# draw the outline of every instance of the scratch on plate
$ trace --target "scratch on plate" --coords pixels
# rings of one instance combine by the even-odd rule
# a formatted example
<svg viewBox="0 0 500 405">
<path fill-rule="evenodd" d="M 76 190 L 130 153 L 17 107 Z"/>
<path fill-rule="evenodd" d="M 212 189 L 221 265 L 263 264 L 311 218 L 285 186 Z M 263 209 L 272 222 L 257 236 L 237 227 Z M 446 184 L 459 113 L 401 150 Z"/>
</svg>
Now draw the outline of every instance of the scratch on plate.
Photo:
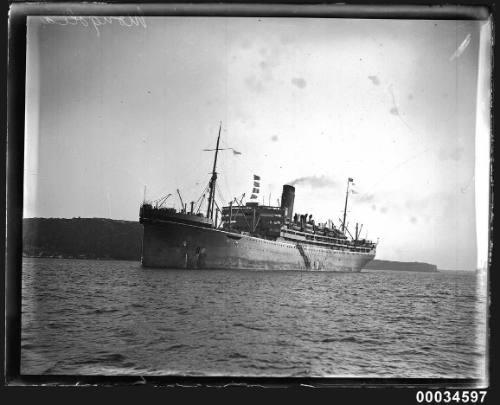
<svg viewBox="0 0 500 405">
<path fill-rule="evenodd" d="M 470 43 L 471 39 L 471 34 L 469 33 L 464 40 L 449 59 L 451 61 L 461 56 L 462 54 L 466 49 Z"/>
<path fill-rule="evenodd" d="M 411 128 L 406 121 L 406 120 L 403 119 L 399 112 L 398 106 L 397 106 L 395 97 L 392 89 L 392 85 L 390 85 L 388 89 L 391 95 L 392 99 L 393 106 L 390 110 L 390 113 L 393 115 L 397 116 L 401 121 L 410 131 L 413 135 L 413 132 Z"/>
</svg>

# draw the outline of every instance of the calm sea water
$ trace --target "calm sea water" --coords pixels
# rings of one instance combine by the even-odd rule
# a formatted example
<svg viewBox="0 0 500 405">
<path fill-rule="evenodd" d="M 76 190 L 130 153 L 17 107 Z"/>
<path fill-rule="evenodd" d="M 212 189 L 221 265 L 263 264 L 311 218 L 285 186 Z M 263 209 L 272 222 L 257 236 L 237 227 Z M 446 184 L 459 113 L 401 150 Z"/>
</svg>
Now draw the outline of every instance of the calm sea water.
<svg viewBox="0 0 500 405">
<path fill-rule="evenodd" d="M 367 271 L 356 274 L 347 273 L 155 270 L 143 269 L 138 262 L 50 259 L 23 259 L 22 374 L 98 374 L 268 376 L 438 377 L 460 378 L 483 378 L 485 363 L 485 284 L 481 277 L 473 273 L 424 273 Z"/>
</svg>

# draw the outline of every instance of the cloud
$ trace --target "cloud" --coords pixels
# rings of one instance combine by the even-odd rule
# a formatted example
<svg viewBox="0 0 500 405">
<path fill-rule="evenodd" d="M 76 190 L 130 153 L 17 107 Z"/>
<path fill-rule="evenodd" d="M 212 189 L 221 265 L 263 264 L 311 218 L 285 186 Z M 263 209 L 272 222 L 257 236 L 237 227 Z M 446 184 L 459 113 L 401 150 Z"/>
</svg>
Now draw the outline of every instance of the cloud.
<svg viewBox="0 0 500 405">
<path fill-rule="evenodd" d="M 368 76 L 368 79 L 375 85 L 379 85 L 380 83 L 380 81 L 378 77 L 373 75 L 374 76 Z"/>
<path fill-rule="evenodd" d="M 455 161 L 459 161 L 462 157 L 464 152 L 464 148 L 459 146 L 456 147 L 446 148 L 441 147 L 438 152 L 438 156 L 439 160 L 444 161 L 450 159 Z"/>
<path fill-rule="evenodd" d="M 307 83 L 306 82 L 303 78 L 292 78 L 291 83 L 301 89 L 305 88 Z"/>
<path fill-rule="evenodd" d="M 258 52 L 261 58 L 262 58 L 258 64 L 259 69 L 250 76 L 245 79 L 246 85 L 253 91 L 259 93 L 263 92 L 269 84 L 274 81 L 273 75 L 275 69 L 281 65 L 283 57 L 283 49 L 279 46 L 271 46 L 269 47 L 261 47 Z"/>
<path fill-rule="evenodd" d="M 251 41 L 247 38 L 246 38 L 241 41 L 241 48 L 247 50 L 245 49 L 249 49 L 253 46 L 252 45 Z"/>
<path fill-rule="evenodd" d="M 294 41 L 294 40 L 289 34 L 285 34 L 280 37 L 280 40 L 283 45 L 288 45 L 293 43 Z"/>
<path fill-rule="evenodd" d="M 278 141 L 278 136 L 276 135 L 272 135 L 271 140 L 275 142 Z"/>
<path fill-rule="evenodd" d="M 357 202 L 366 203 L 370 203 L 374 201 L 375 197 L 375 195 L 373 194 L 364 194 L 357 192 L 356 200 Z M 372 208 L 375 209 L 375 205 L 372 205 Z"/>
<path fill-rule="evenodd" d="M 274 69 L 275 68 L 281 65 L 283 57 L 283 49 L 278 46 L 273 46 L 269 47 L 264 47 L 259 50 L 259 54 L 261 55 L 262 59 L 259 63 L 259 65 L 264 75 L 268 75 L 267 78 L 270 79 Z"/>
<path fill-rule="evenodd" d="M 293 186 L 298 185 L 305 185 L 314 188 L 333 187 L 337 187 L 338 183 L 334 180 L 323 175 L 321 176 L 311 176 L 301 177 L 293 180 L 287 183 L 288 184 Z"/>
<path fill-rule="evenodd" d="M 441 204 L 445 194 L 435 194 L 419 198 L 409 198 L 401 199 L 395 194 L 361 193 L 352 197 L 357 204 L 366 204 L 373 211 L 377 211 L 382 214 L 386 214 L 390 211 L 393 213 L 402 213 L 409 214 L 411 223 L 414 224 L 417 222 L 417 216 L 413 213 L 418 213 L 421 218 L 426 218 L 430 215 L 432 210 L 435 210 L 437 205 Z"/>
<path fill-rule="evenodd" d="M 252 77 L 246 77 L 245 82 L 249 88 L 255 92 L 259 93 L 263 91 L 264 89 L 264 85 L 262 80 L 260 80 L 254 76 L 250 76 Z"/>
<path fill-rule="evenodd" d="M 261 69 L 266 70 L 270 68 L 270 67 L 269 63 L 265 61 L 261 61 L 259 64 L 259 67 L 260 65 Z"/>
</svg>

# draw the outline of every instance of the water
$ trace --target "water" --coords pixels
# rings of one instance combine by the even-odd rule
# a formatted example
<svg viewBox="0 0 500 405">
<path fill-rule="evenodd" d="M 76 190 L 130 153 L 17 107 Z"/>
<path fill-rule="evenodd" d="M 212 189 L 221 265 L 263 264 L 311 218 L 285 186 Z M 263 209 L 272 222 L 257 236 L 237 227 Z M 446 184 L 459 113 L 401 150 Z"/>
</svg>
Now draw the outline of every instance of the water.
<svg viewBox="0 0 500 405">
<path fill-rule="evenodd" d="M 473 273 L 423 273 L 370 271 L 354 274 L 345 273 L 157 270 L 143 269 L 138 262 L 52 259 L 23 259 L 23 289 L 21 369 L 23 374 L 95 374 L 267 376 L 316 376 L 456 378 L 482 378 L 484 374 L 485 344 L 485 310 L 484 283 Z"/>
</svg>

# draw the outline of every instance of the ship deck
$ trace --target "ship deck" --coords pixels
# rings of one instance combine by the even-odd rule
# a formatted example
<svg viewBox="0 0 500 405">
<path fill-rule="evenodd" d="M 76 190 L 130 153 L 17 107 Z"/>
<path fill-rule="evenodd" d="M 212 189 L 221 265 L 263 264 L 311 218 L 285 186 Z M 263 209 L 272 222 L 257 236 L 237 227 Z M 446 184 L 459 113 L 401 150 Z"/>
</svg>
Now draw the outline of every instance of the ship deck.
<svg viewBox="0 0 500 405">
<path fill-rule="evenodd" d="M 299 245 L 317 250 L 336 251 L 346 253 L 351 253 L 363 255 L 373 255 L 375 251 L 375 247 L 371 249 L 365 246 L 356 246 L 345 244 L 344 245 L 317 241 L 305 238 L 303 239 L 297 239 L 281 236 L 275 239 L 269 239 L 261 236 L 244 233 L 240 233 L 228 231 L 218 228 L 211 228 L 203 227 L 203 229 L 217 232 L 226 235 L 229 239 L 238 240 L 243 238 L 255 241 L 257 243 L 278 245 L 287 248 L 295 248 Z M 202 228 L 197 224 L 193 224 L 178 222 L 173 218 L 169 219 L 151 219 L 143 218 L 143 223 L 166 224 L 178 223 L 191 228 Z M 292 231 L 296 234 L 309 235 L 314 236 L 314 234 L 308 234 L 304 232 L 296 231 Z"/>
</svg>

